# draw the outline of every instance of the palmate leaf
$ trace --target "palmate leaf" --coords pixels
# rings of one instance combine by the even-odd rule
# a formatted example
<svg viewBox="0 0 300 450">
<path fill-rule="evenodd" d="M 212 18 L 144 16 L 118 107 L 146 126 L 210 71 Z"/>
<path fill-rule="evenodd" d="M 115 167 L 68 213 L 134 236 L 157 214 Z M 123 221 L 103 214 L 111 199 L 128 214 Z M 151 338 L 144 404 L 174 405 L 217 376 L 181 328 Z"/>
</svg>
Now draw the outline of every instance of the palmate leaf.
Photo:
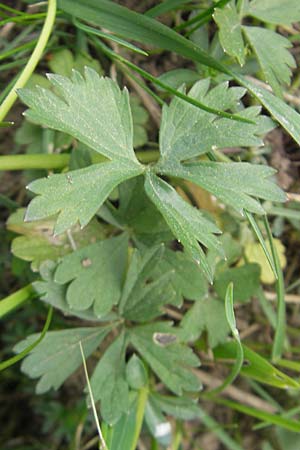
<svg viewBox="0 0 300 450">
<path fill-rule="evenodd" d="M 164 217 L 177 240 L 182 243 L 185 249 L 200 266 L 210 281 L 212 281 L 212 274 L 209 266 L 206 260 L 205 255 L 199 244 L 199 242 L 209 249 L 215 249 L 220 255 L 224 255 L 221 245 L 216 236 L 220 231 L 214 224 L 203 216 L 201 212 L 187 203 L 176 191 L 173 187 L 149 171 L 146 174 L 145 187 L 146 193 Z"/>
<path fill-rule="evenodd" d="M 70 307 L 76 310 L 86 310 L 93 305 L 95 314 L 98 318 L 110 312 L 112 306 L 118 302 L 121 294 L 121 290 L 122 282 L 126 267 L 128 239 L 124 233 L 123 235 L 98 242 L 74 252 L 72 254 L 65 256 L 55 272 L 54 282 L 61 284 L 70 283 L 67 289 L 66 299 Z"/>
<path fill-rule="evenodd" d="M 258 116 L 261 108 L 255 107 L 250 107 L 238 113 L 242 116 L 255 121 L 257 123 L 251 124 L 233 121 L 225 118 L 220 118 L 197 108 L 175 97 L 168 106 L 164 105 L 160 133 L 160 146 L 161 160 L 159 165 L 164 166 L 168 161 L 172 162 L 184 160 L 200 155 L 217 148 L 240 146 L 259 146 L 264 144 L 258 136 L 273 128 L 272 121 L 264 116 Z M 196 83 L 189 92 L 189 96 L 196 99 L 217 109 L 228 110 L 234 110 L 245 92 L 243 88 L 237 87 L 229 88 L 227 81 L 219 85 L 209 91 L 210 79 L 205 79 Z"/>
<path fill-rule="evenodd" d="M 165 169 L 162 173 L 182 178 L 191 181 L 209 191 L 223 202 L 229 205 L 242 214 L 244 209 L 257 214 L 264 214 L 264 210 L 258 201 L 254 197 L 260 198 L 272 201 L 283 202 L 287 199 L 283 192 L 275 183 L 268 179 L 275 173 L 275 170 L 267 166 L 255 165 L 248 163 L 226 163 L 204 162 L 194 162 L 196 163 L 170 165 L 170 169 Z"/>
<path fill-rule="evenodd" d="M 91 386 L 95 402 L 96 401 L 101 400 L 101 415 L 106 422 L 111 425 L 117 422 L 123 413 L 127 412 L 129 408 L 129 390 L 125 372 L 126 367 L 125 362 L 126 338 L 123 332 L 107 349 L 97 365 L 91 378 Z"/>
<path fill-rule="evenodd" d="M 112 190 L 120 183 L 143 172 L 143 168 L 136 158 L 133 148 L 133 127 L 128 92 L 120 90 L 117 84 L 112 80 L 101 77 L 92 69 L 86 67 L 84 78 L 79 72 L 73 71 L 72 79 L 59 75 L 49 75 L 49 79 L 55 88 L 57 93 L 38 87 L 32 90 L 26 89 L 20 91 L 20 97 L 30 108 L 26 114 L 33 121 L 71 135 L 94 150 L 113 160 L 105 164 L 99 164 L 65 174 L 53 175 L 46 179 L 36 180 L 28 186 L 31 191 L 39 195 L 29 205 L 25 219 L 29 221 L 43 218 L 60 213 L 53 233 L 58 234 L 67 230 L 78 222 L 82 227 L 86 225 L 106 199 Z"/>
<path fill-rule="evenodd" d="M 258 59 L 260 65 L 264 75 L 265 80 L 273 89 L 277 95 L 281 95 L 281 90 L 280 83 L 289 84 L 292 73 L 290 69 L 296 67 L 295 61 L 288 49 L 292 46 L 289 40 L 275 32 L 261 27 L 249 27 L 244 26 L 243 30 Z"/>
<path fill-rule="evenodd" d="M 243 39 L 240 18 L 235 5 L 234 2 L 231 2 L 226 4 L 223 8 L 216 8 L 213 17 L 219 28 L 219 36 L 220 42 L 225 52 L 231 56 L 237 59 L 241 66 L 244 64 L 245 60 L 244 42 Z"/>
<path fill-rule="evenodd" d="M 36 347 L 32 351 L 24 360 L 22 364 L 22 371 L 32 378 L 40 378 L 36 388 L 36 393 L 44 393 L 52 388 L 58 389 L 62 384 L 82 363 L 82 359 L 80 351 L 79 342 L 81 341 L 86 358 L 92 353 L 106 336 L 110 330 L 110 326 L 100 328 L 75 328 L 67 330 L 48 332 L 42 342 Z M 19 353 L 26 348 L 37 339 L 38 335 L 34 334 L 17 344 L 14 348 L 14 352 Z"/>
<path fill-rule="evenodd" d="M 180 396 L 185 391 L 198 391 L 201 387 L 198 377 L 189 369 L 199 366 L 198 358 L 189 347 L 184 345 L 177 341 L 176 333 L 170 324 L 165 322 L 154 323 L 132 328 L 129 337 L 131 343 L 141 355 L 155 373 L 165 384 L 170 390 Z"/>
<path fill-rule="evenodd" d="M 26 212 L 25 220 L 28 221 L 38 220 L 59 213 L 54 230 L 56 235 L 66 231 L 79 222 L 83 228 L 92 218 L 114 188 L 120 183 L 132 177 L 139 175 L 142 171 L 142 167 L 132 162 L 123 160 L 98 164 L 64 174 L 58 174 L 52 175 L 47 178 L 39 179 L 29 184 L 28 189 L 39 195 L 30 202 Z"/>
<path fill-rule="evenodd" d="M 266 89 L 258 88 L 256 84 L 252 83 L 243 76 L 232 70 L 211 56 L 200 47 L 194 43 L 168 27 L 146 15 L 139 14 L 113 2 L 108 0 L 103 0 L 100 2 L 97 0 L 58 0 L 59 7 L 73 16 L 78 17 L 82 20 L 86 20 L 105 28 L 125 38 L 174 52 L 181 55 L 186 58 L 215 69 L 230 76 L 243 86 L 247 88 L 252 95 L 256 97 L 259 101 L 294 139 L 298 143 L 300 143 L 300 125 L 299 114 L 280 99 L 269 93 Z M 280 2 L 280 7 L 276 9 L 283 18 L 281 0 L 276 0 L 276 6 Z M 268 3 L 267 8 L 272 8 L 272 4 L 273 0 L 263 0 Z M 298 0 L 291 0 L 296 5 L 295 10 L 299 12 Z M 297 19 L 292 10 L 290 13 L 292 17 L 292 21 Z M 256 5 L 262 0 L 257 0 Z M 284 0 L 286 4 L 289 0 Z"/>
</svg>

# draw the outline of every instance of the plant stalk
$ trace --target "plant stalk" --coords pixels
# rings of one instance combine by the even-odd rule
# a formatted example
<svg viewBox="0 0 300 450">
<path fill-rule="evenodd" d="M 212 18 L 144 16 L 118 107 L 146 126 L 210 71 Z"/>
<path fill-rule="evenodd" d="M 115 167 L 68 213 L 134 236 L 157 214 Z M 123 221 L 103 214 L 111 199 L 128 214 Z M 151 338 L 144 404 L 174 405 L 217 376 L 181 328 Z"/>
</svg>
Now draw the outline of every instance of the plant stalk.
<svg viewBox="0 0 300 450">
<path fill-rule="evenodd" d="M 31 284 L 28 285 L 24 287 L 0 301 L 0 318 L 1 318 L 12 311 L 20 306 L 35 295 L 35 292 Z"/>
<path fill-rule="evenodd" d="M 42 30 L 35 48 L 28 61 L 23 71 L 12 88 L 0 107 L 0 122 L 2 122 L 10 110 L 17 98 L 17 90 L 25 86 L 30 77 L 34 71 L 38 63 L 41 58 L 48 41 L 54 25 L 56 14 L 56 0 L 49 0 L 48 4 L 48 8 L 46 18 Z"/>
</svg>

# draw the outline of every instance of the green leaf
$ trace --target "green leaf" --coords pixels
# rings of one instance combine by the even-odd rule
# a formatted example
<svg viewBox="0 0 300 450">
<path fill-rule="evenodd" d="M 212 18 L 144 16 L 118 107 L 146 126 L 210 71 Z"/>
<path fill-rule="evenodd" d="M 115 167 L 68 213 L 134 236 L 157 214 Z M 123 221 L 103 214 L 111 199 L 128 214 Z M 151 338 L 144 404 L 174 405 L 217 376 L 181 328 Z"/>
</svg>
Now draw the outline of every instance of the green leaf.
<svg viewBox="0 0 300 450">
<path fill-rule="evenodd" d="M 165 72 L 157 78 L 162 82 L 170 86 L 175 89 L 179 89 L 183 84 L 188 85 L 194 84 L 194 83 L 198 81 L 200 77 L 199 73 L 191 69 L 179 68 L 180 69 L 176 69 Z"/>
<path fill-rule="evenodd" d="M 185 249 L 200 266 L 209 280 L 213 279 L 203 251 L 199 244 L 199 242 L 208 248 L 214 249 L 222 255 L 222 248 L 214 233 L 220 233 L 220 230 L 210 221 L 203 216 L 200 211 L 190 205 L 179 196 L 173 187 L 155 175 L 148 171 L 146 176 L 145 187 L 146 192 L 150 199 L 157 207 L 165 219 L 178 241 L 182 243 Z"/>
<path fill-rule="evenodd" d="M 259 116 L 260 108 L 256 107 L 251 107 L 238 112 L 241 116 L 255 121 L 255 124 L 237 122 L 208 113 L 175 97 L 168 106 L 164 104 L 160 133 L 160 146 L 161 160 L 158 167 L 163 167 L 169 162 L 182 161 L 209 152 L 213 149 L 238 146 L 261 146 L 264 142 L 257 136 L 263 133 L 262 129 L 265 125 L 268 131 L 272 126 L 269 119 L 266 123 L 266 118 Z M 190 98 L 194 98 L 216 109 L 233 110 L 238 106 L 241 97 L 245 94 L 245 89 L 238 87 L 230 88 L 227 81 L 209 90 L 210 82 L 208 78 L 195 83 L 188 94 Z"/>
<path fill-rule="evenodd" d="M 26 221 L 38 220 L 55 214 L 59 214 L 54 230 L 55 235 L 65 232 L 79 221 L 81 227 L 85 227 L 92 218 L 111 192 L 118 184 L 125 180 L 138 175 L 142 172 L 142 167 L 125 160 L 98 164 L 64 174 L 56 174 L 52 175 L 47 178 L 39 179 L 29 184 L 28 189 L 39 195 L 34 198 L 28 206 L 25 218 Z"/>
<path fill-rule="evenodd" d="M 22 371 L 32 378 L 40 378 L 36 388 L 36 393 L 44 393 L 52 388 L 58 389 L 69 376 L 82 364 L 82 360 L 79 345 L 80 340 L 83 346 L 86 358 L 92 353 L 106 336 L 110 330 L 110 326 L 101 328 L 75 328 L 67 330 L 48 332 L 44 339 L 25 359 L 22 364 Z M 37 339 L 38 335 L 34 334 L 17 344 L 14 349 L 15 353 L 20 353 L 33 342 Z"/>
<path fill-rule="evenodd" d="M 158 277 L 153 276 L 155 269 L 161 258 L 164 249 L 161 245 L 147 250 L 142 254 L 136 250 L 132 255 L 131 260 L 123 290 L 119 309 L 122 316 L 126 319 L 138 322 L 144 322 L 158 316 L 162 313 L 161 307 L 167 303 L 171 303 L 175 296 L 175 292 L 172 288 L 170 281 L 174 274 L 173 270 L 160 273 Z"/>
<path fill-rule="evenodd" d="M 214 286 L 216 292 L 220 298 L 225 298 L 226 290 L 231 281 L 234 285 L 234 301 L 237 302 L 237 301 L 244 302 L 251 299 L 252 296 L 255 295 L 260 285 L 260 268 L 258 264 L 246 264 L 240 267 L 229 268 L 221 272 L 217 272 L 215 277 Z"/>
<path fill-rule="evenodd" d="M 127 258 L 128 237 L 124 234 L 119 236 L 101 241 L 76 251 L 69 255 L 65 256 L 55 272 L 55 282 L 61 284 L 70 283 L 67 289 L 66 298 L 70 307 L 75 310 L 86 310 L 94 305 L 95 316 L 100 317 L 107 314 L 111 309 L 120 299 L 122 282 L 125 271 Z"/>
<path fill-rule="evenodd" d="M 295 61 L 292 55 L 288 50 L 292 46 L 289 40 L 274 31 L 259 27 L 248 27 L 244 26 L 243 30 L 253 49 L 263 72 L 265 81 L 272 87 L 276 95 L 282 95 L 280 84 L 289 84 L 292 73 L 290 68 L 295 68 L 296 66 Z"/>
<path fill-rule="evenodd" d="M 203 298 L 207 294 L 208 288 L 207 282 L 204 277 L 198 265 L 184 252 L 176 251 L 176 252 L 166 249 L 161 261 L 160 261 L 156 270 L 157 275 L 171 271 L 175 271 L 170 281 L 170 282 L 176 294 L 176 300 L 174 304 L 181 305 L 183 301 L 183 298 L 191 300 L 198 300 Z"/>
<path fill-rule="evenodd" d="M 185 342 L 194 341 L 198 339 L 204 330 L 207 332 L 208 338 L 208 343 L 211 349 L 220 343 L 223 343 L 227 336 L 229 331 L 229 327 L 225 313 L 224 302 L 211 298 L 205 298 L 194 303 L 194 304 L 185 315 L 180 324 L 181 328 L 180 333 L 180 338 Z"/>
<path fill-rule="evenodd" d="M 245 376 L 271 386 L 281 389 L 299 389 L 299 382 L 279 370 L 268 361 L 260 355 L 244 345 L 243 344 L 244 358 L 247 364 L 242 367 L 241 374 Z M 236 354 L 237 348 L 236 342 L 230 342 L 221 345 L 214 349 L 214 355 L 216 358 L 227 359 L 234 359 Z"/>
<path fill-rule="evenodd" d="M 146 109 L 142 106 L 140 101 L 138 97 L 130 94 L 130 105 L 132 113 L 133 125 L 133 144 L 134 148 L 143 147 L 148 141 L 148 136 L 146 128 L 147 123 L 149 119 L 149 115 Z"/>
<path fill-rule="evenodd" d="M 250 15 L 258 19 L 268 23 L 287 25 L 300 21 L 300 5 L 298 0 L 252 0 L 247 11 L 246 12 Z"/>
<path fill-rule="evenodd" d="M 193 420 L 199 418 L 200 412 L 199 408 L 194 400 L 186 397 L 177 397 L 162 395 L 157 393 L 153 393 L 150 398 L 154 404 L 167 414 L 184 421 Z"/>
<path fill-rule="evenodd" d="M 181 395 L 183 391 L 198 391 L 201 386 L 198 378 L 195 374 L 191 372 L 190 368 L 199 366 L 199 362 L 198 358 L 189 347 L 177 342 L 176 332 L 169 323 L 163 322 L 154 323 L 132 328 L 130 332 L 130 341 L 135 348 L 146 361 L 154 372 L 172 392 Z"/>
<path fill-rule="evenodd" d="M 65 48 L 53 53 L 49 62 L 48 61 L 48 65 L 51 71 L 57 74 L 62 75 L 67 77 L 71 77 L 73 69 L 78 70 L 83 76 L 86 65 L 87 66 L 95 70 L 98 74 L 102 74 L 102 69 L 98 60 L 94 59 L 88 54 L 84 53 L 80 53 L 74 56 L 70 50 Z"/>
<path fill-rule="evenodd" d="M 299 114 L 281 100 L 277 98 L 264 89 L 257 86 L 236 72 L 234 72 L 204 51 L 193 42 L 185 38 L 168 27 L 149 17 L 137 13 L 108 0 L 102 0 L 100 4 L 98 0 L 88 0 L 83 3 L 81 0 L 59 0 L 59 7 L 72 15 L 97 24 L 101 27 L 104 27 L 126 38 L 161 48 L 167 50 L 172 51 L 188 59 L 204 65 L 231 76 L 239 83 L 250 91 L 259 101 L 287 131 L 300 145 L 300 125 Z M 281 7 L 281 0 L 275 1 L 280 2 L 279 15 L 282 16 Z M 273 0 L 269 0 L 268 3 L 270 5 Z M 295 17 L 292 11 L 292 17 Z"/>
<path fill-rule="evenodd" d="M 138 418 L 138 394 L 135 392 L 129 392 L 129 409 L 127 413 L 122 414 L 121 418 L 117 421 L 113 427 L 109 430 L 112 435 L 110 439 L 105 441 L 109 449 L 110 450 L 132 450 L 136 448 L 135 444 L 136 426 Z"/>
<path fill-rule="evenodd" d="M 138 390 L 146 386 L 148 382 L 148 374 L 145 366 L 141 359 L 135 354 L 133 354 L 130 359 L 126 366 L 126 378 L 129 385 L 132 389 Z"/>
<path fill-rule="evenodd" d="M 46 260 L 56 260 L 72 251 L 72 247 L 66 232 L 58 236 L 53 236 L 53 232 L 55 224 L 55 219 L 40 220 L 33 222 L 24 222 L 25 208 L 20 208 L 10 216 L 7 222 L 7 229 L 23 235 L 13 239 L 11 251 L 14 255 L 26 261 L 32 261 L 31 267 L 33 271 L 39 270 L 40 264 Z M 72 238 L 76 243 L 77 249 L 89 244 L 100 238 L 104 238 L 104 234 L 103 227 L 96 220 L 92 220 L 82 231 L 78 225 L 71 229 Z"/>
<path fill-rule="evenodd" d="M 107 349 L 97 365 L 91 378 L 91 386 L 95 401 L 101 400 L 101 414 L 104 420 L 111 425 L 115 424 L 119 419 L 123 413 L 127 412 L 129 407 L 129 391 L 127 382 L 125 378 L 125 358 L 126 344 L 124 334 L 121 334 Z"/>
<path fill-rule="evenodd" d="M 229 205 L 242 214 L 244 209 L 259 214 L 264 214 L 265 212 L 259 202 L 255 199 L 256 197 L 279 202 L 285 202 L 286 198 L 284 193 L 275 183 L 268 179 L 275 173 L 275 170 L 267 166 L 250 164 L 251 163 L 227 163 L 205 162 L 196 162 L 182 165 L 180 164 L 174 164 L 162 169 L 162 173 L 182 178 L 191 181 L 209 191 L 223 202 Z"/>
<path fill-rule="evenodd" d="M 45 126 L 70 134 L 83 143 L 110 159 L 117 159 L 121 161 L 131 161 L 137 163 L 133 148 L 133 132 L 132 119 L 129 102 L 129 96 L 127 90 L 121 91 L 116 82 L 110 79 L 101 77 L 91 68 L 85 67 L 85 78 L 78 71 L 72 71 L 72 79 L 59 75 L 48 75 L 49 79 L 58 92 L 59 96 L 50 91 L 38 87 L 34 90 L 23 89 L 19 92 L 21 99 L 31 108 L 25 113 L 28 118 Z"/>
<path fill-rule="evenodd" d="M 244 43 L 242 35 L 241 27 L 240 18 L 235 5 L 235 2 L 230 2 L 222 8 L 216 8 L 213 17 L 219 28 L 219 39 L 224 51 L 231 56 L 237 59 L 240 65 L 243 66 L 245 61 L 245 56 Z"/>
<path fill-rule="evenodd" d="M 119 187 L 119 206 L 116 208 L 108 203 L 100 210 L 100 214 L 103 219 L 122 229 L 128 229 L 128 231 L 135 239 L 147 245 L 154 245 L 158 243 L 172 240 L 173 236 L 163 217 L 146 194 L 144 188 L 144 177 L 140 176 L 131 179 L 123 183 Z"/>
<path fill-rule="evenodd" d="M 99 321 L 92 308 L 92 307 L 83 311 L 76 310 L 71 308 L 66 299 L 67 287 L 68 286 L 59 284 L 54 281 L 54 276 L 57 266 L 57 264 L 52 261 L 44 261 L 40 267 L 40 273 L 42 280 L 34 282 L 33 285 L 34 290 L 40 295 L 40 300 L 47 304 L 51 305 L 61 311 L 67 316 L 73 316 L 78 317 L 84 320 Z M 112 313 L 102 319 L 103 320 L 112 320 L 117 317 Z"/>
</svg>

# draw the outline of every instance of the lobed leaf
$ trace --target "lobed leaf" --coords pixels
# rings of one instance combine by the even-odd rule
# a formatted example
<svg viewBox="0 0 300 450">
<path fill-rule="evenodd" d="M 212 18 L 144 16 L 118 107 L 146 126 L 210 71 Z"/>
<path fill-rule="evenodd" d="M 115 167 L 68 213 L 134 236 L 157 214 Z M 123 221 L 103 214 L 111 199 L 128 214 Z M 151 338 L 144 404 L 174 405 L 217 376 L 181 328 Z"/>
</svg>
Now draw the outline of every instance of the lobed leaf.
<svg viewBox="0 0 300 450">
<path fill-rule="evenodd" d="M 252 0 L 245 12 L 258 19 L 268 23 L 287 25 L 289 25 L 300 20 L 300 4 L 298 0 Z"/>
<path fill-rule="evenodd" d="M 264 75 L 265 81 L 272 87 L 274 92 L 279 96 L 282 94 L 280 84 L 289 84 L 292 73 L 290 68 L 295 68 L 296 66 L 294 58 L 288 49 L 292 46 L 289 40 L 274 31 L 259 27 L 249 27 L 243 26 L 243 31 L 255 53 Z"/>
<path fill-rule="evenodd" d="M 200 266 L 204 272 L 208 279 L 212 281 L 212 276 L 210 268 L 206 260 L 205 255 L 199 244 L 199 242 L 209 249 L 215 249 L 219 254 L 223 254 L 221 245 L 214 234 L 221 232 L 213 223 L 204 217 L 200 211 L 190 205 L 179 196 L 173 187 L 155 175 L 148 171 L 146 175 L 145 186 L 146 193 L 161 213 L 165 219 L 177 240 L 182 243 L 185 249 Z"/>
<path fill-rule="evenodd" d="M 61 284 L 70 283 L 67 289 L 66 295 L 66 299 L 71 309 L 83 311 L 93 306 L 94 312 L 97 317 L 105 316 L 120 299 L 122 283 L 125 271 L 127 259 L 128 238 L 124 233 L 120 236 L 104 240 L 91 245 L 76 251 L 69 255 L 65 256 L 60 264 L 59 264 L 55 273 L 54 282 Z"/>
<path fill-rule="evenodd" d="M 36 393 L 44 393 L 52 388 L 58 389 L 69 376 L 82 364 L 82 360 L 79 345 L 81 341 L 86 357 L 92 353 L 106 336 L 110 330 L 110 325 L 102 328 L 75 328 L 67 330 L 48 332 L 42 342 L 36 347 L 32 351 L 23 361 L 22 366 L 22 371 L 32 378 L 40 378 L 36 388 Z M 33 334 L 17 344 L 14 348 L 15 353 L 20 353 L 37 339 L 38 334 Z"/>
<path fill-rule="evenodd" d="M 244 209 L 251 212 L 259 214 L 264 214 L 264 210 L 258 201 L 255 199 L 256 197 L 272 201 L 283 202 L 286 200 L 285 194 L 275 183 L 268 179 L 275 173 L 275 170 L 267 166 L 257 165 L 246 163 L 227 163 L 205 162 L 194 162 L 196 163 L 178 164 L 170 164 L 169 168 L 165 168 L 162 173 L 186 179 L 195 183 L 211 193 L 224 203 L 229 205 L 242 214 Z"/>
<path fill-rule="evenodd" d="M 230 329 L 225 314 L 224 302 L 211 298 L 205 298 L 194 303 L 194 304 L 185 315 L 180 324 L 181 328 L 179 336 L 185 342 L 193 342 L 199 338 L 204 330 L 206 331 L 208 336 L 208 343 L 211 349 L 220 343 L 223 343 L 227 336 Z"/>
<path fill-rule="evenodd" d="M 272 115 L 295 140 L 300 145 L 300 125 L 299 114 L 281 100 L 269 93 L 266 89 L 260 88 L 236 72 L 233 71 L 206 52 L 193 42 L 187 39 L 168 27 L 145 15 L 139 14 L 113 2 L 108 0 L 102 0 L 100 4 L 98 0 L 86 0 L 84 3 L 80 0 L 59 0 L 59 5 L 64 11 L 68 12 L 74 16 L 94 23 L 126 38 L 167 50 L 172 51 L 188 59 L 204 65 L 231 76 L 235 80 L 243 86 L 247 88 Z M 296 14 L 287 6 L 284 11 L 289 10 L 289 17 L 292 17 L 291 21 L 297 20 L 298 0 L 292 0 L 295 7 Z M 281 0 L 276 0 L 277 7 L 277 11 L 280 11 L 279 15 L 282 19 L 286 16 L 282 15 Z M 272 8 L 272 4 L 273 0 L 263 0 L 268 2 L 266 9 Z M 254 3 L 256 7 L 260 0 Z M 280 2 L 280 7 L 278 10 L 278 2 Z M 286 3 L 291 0 L 285 0 Z M 268 17 L 268 11 L 265 16 Z"/>
<path fill-rule="evenodd" d="M 161 158 L 159 165 L 163 167 L 170 162 L 186 160 L 218 148 L 241 146 L 260 146 L 264 143 L 259 137 L 264 131 L 268 131 L 274 127 L 264 116 L 259 116 L 260 108 L 256 107 L 250 107 L 238 113 L 241 116 L 257 122 L 252 124 L 235 121 L 208 113 L 175 97 L 168 106 L 164 105 L 159 139 Z M 209 90 L 210 79 L 204 79 L 194 84 L 188 95 L 216 109 L 229 110 L 235 110 L 245 92 L 244 88 L 236 87 L 230 88 L 227 81 Z"/>
<path fill-rule="evenodd" d="M 120 313 L 127 319 L 138 322 L 144 322 L 154 318 L 162 313 L 161 307 L 167 303 L 171 303 L 176 298 L 176 294 L 170 282 L 174 274 L 174 270 L 162 271 L 156 278 L 155 271 L 157 265 L 161 259 L 164 249 L 162 245 L 151 248 L 142 253 L 137 250 L 132 255 L 125 282 L 119 308 Z"/>
<path fill-rule="evenodd" d="M 137 163 L 133 148 L 133 130 L 132 119 L 129 102 L 129 96 L 127 90 L 121 91 L 116 82 L 108 78 L 101 77 L 93 69 L 85 67 L 85 77 L 73 69 L 71 79 L 61 75 L 48 74 L 48 78 L 55 88 L 57 93 L 38 87 L 34 90 L 24 89 L 20 90 L 19 94 L 21 98 L 30 108 L 25 114 L 30 120 L 71 135 L 83 143 L 110 159 L 129 160 Z"/>
<path fill-rule="evenodd" d="M 55 174 L 45 178 L 33 181 L 28 187 L 28 189 L 39 195 L 33 199 L 28 206 L 25 218 L 26 221 L 38 220 L 59 213 L 54 230 L 55 235 L 65 232 L 79 222 L 83 228 L 92 218 L 114 188 L 120 183 L 132 177 L 139 175 L 143 170 L 141 166 L 128 161 L 114 161 L 110 162 L 98 164 L 64 174 Z"/>
<path fill-rule="evenodd" d="M 85 310 L 76 310 L 69 305 L 66 298 L 67 290 L 67 286 L 55 282 L 54 277 L 57 266 L 57 264 L 49 260 L 43 262 L 40 267 L 40 272 L 41 280 L 33 282 L 33 288 L 40 296 L 40 300 L 45 303 L 51 305 L 62 312 L 67 316 L 74 316 L 84 320 L 94 321 L 103 321 L 116 319 L 116 315 L 112 312 L 106 316 L 99 319 L 95 314 L 92 307 Z"/>
<path fill-rule="evenodd" d="M 225 52 L 231 56 L 237 59 L 240 65 L 243 66 L 245 59 L 245 52 L 241 26 L 241 21 L 234 2 L 231 2 L 226 4 L 223 8 L 216 8 L 213 17 L 219 28 L 219 39 L 222 46 Z"/>
<path fill-rule="evenodd" d="M 129 337 L 132 344 L 143 357 L 157 376 L 162 380 L 169 389 L 178 395 L 181 395 L 183 391 L 198 391 L 201 386 L 199 380 L 196 375 L 191 372 L 190 368 L 199 366 L 199 361 L 197 357 L 190 348 L 176 341 L 176 335 L 173 328 L 167 322 L 157 322 L 154 323 L 132 328 Z M 159 343 L 158 337 L 164 338 L 165 344 Z M 169 339 L 171 343 L 167 343 Z"/>
<path fill-rule="evenodd" d="M 124 334 L 120 334 L 116 340 L 109 346 L 100 360 L 95 369 L 91 378 L 91 386 L 95 402 L 96 401 L 101 400 L 101 415 L 106 422 L 111 425 L 116 423 L 123 413 L 127 412 L 129 408 L 129 390 L 125 375 L 125 362 L 126 340 Z"/>
</svg>

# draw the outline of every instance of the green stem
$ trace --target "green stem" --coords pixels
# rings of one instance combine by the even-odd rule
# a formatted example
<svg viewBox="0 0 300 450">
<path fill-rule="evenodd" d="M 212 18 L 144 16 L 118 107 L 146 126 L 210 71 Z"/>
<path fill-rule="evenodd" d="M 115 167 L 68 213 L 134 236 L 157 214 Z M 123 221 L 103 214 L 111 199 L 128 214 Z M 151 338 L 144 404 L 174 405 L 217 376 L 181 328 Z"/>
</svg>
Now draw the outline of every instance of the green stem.
<svg viewBox="0 0 300 450">
<path fill-rule="evenodd" d="M 0 171 L 9 170 L 43 169 L 49 170 L 52 169 L 62 169 L 69 165 L 70 159 L 70 154 L 42 154 L 33 154 L 11 155 L 0 156 Z M 145 163 L 149 163 L 157 161 L 160 153 L 156 150 L 147 150 L 145 151 L 137 151 L 136 154 L 140 162 Z M 92 163 L 101 163 L 107 159 L 103 156 L 96 153 L 92 155 Z"/>
<path fill-rule="evenodd" d="M 20 306 L 35 295 L 35 291 L 33 289 L 31 283 L 12 294 L 0 301 L 0 318 L 1 318 L 7 314 Z"/>
<path fill-rule="evenodd" d="M 26 85 L 26 84 L 36 67 L 38 63 L 41 58 L 48 41 L 54 25 L 56 14 L 56 0 L 49 0 L 48 5 L 48 9 L 45 22 L 41 33 L 35 48 L 24 69 L 20 76 L 0 107 L 0 122 L 2 122 L 6 116 L 13 105 L 17 98 L 17 93 L 16 91 Z"/>
<path fill-rule="evenodd" d="M 70 158 L 70 154 L 26 154 L 24 155 L 14 155 L 0 156 L 0 171 L 9 170 L 15 170 L 38 169 L 60 169 L 65 167 L 68 165 Z"/>
<path fill-rule="evenodd" d="M 268 236 L 273 259 L 276 270 L 277 276 L 276 286 L 277 296 L 277 320 L 274 340 L 272 350 L 272 361 L 274 362 L 281 358 L 285 341 L 286 329 L 286 314 L 285 297 L 285 293 L 283 273 L 281 268 L 279 259 L 278 254 L 276 248 L 274 244 L 272 233 L 266 215 L 264 221 L 265 228 Z"/>
<path fill-rule="evenodd" d="M 143 422 L 145 411 L 147 401 L 149 392 L 147 385 L 139 390 L 138 398 L 138 402 L 136 418 L 135 427 L 135 432 L 134 436 L 130 450 L 135 450 L 137 447 L 140 434 Z"/>
<path fill-rule="evenodd" d="M 39 337 L 31 344 L 27 347 L 20 353 L 0 363 L 0 371 L 4 370 L 9 367 L 13 365 L 21 360 L 37 346 L 44 338 L 49 328 L 52 319 L 53 313 L 53 308 L 54 307 L 50 306 L 48 312 L 46 321 L 42 331 Z"/>
</svg>

